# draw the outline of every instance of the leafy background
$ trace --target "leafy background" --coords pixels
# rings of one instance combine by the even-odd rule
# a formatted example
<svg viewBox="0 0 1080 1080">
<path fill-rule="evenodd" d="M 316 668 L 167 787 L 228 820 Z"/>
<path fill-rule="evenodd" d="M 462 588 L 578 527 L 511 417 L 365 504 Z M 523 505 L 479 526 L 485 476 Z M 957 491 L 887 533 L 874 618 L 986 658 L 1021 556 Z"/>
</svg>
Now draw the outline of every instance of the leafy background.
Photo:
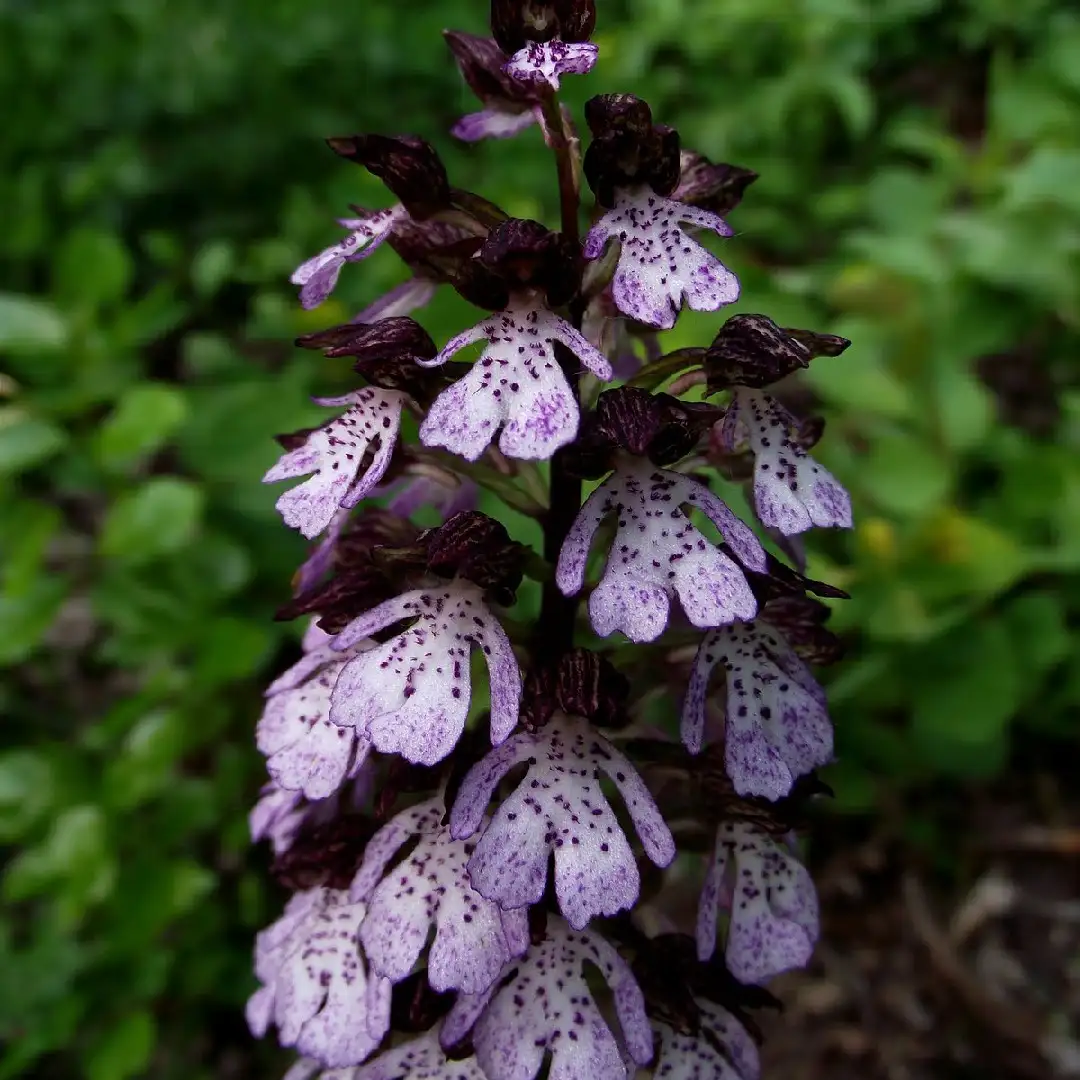
<svg viewBox="0 0 1080 1080">
<path fill-rule="evenodd" d="M 6 862 L 0 882 L 0 1076 L 209 1079 L 279 1074 L 271 1050 L 250 1045 L 239 1010 L 250 987 L 250 938 L 276 911 L 263 851 L 249 852 L 245 818 L 262 776 L 250 739 L 262 683 L 290 650 L 296 632 L 269 619 L 304 548 L 279 525 L 259 476 L 276 455 L 270 436 L 314 421 L 307 397 L 341 376 L 287 344 L 298 333 L 342 320 L 402 276 L 388 252 L 349 275 L 332 303 L 304 315 L 286 279 L 293 266 L 330 241 L 347 203 L 384 204 L 379 186 L 323 149 L 322 136 L 355 130 L 414 131 L 439 144 L 459 185 L 479 189 L 519 216 L 551 215 L 552 171 L 535 130 L 512 143 L 453 148 L 445 130 L 470 102 L 438 36 L 444 26 L 483 31 L 482 0 L 422 0 L 337 4 L 322 0 L 8 0 L 0 4 L 0 99 L 7 103 L 0 144 L 0 614 L 0 839 Z M 855 494 L 858 528 L 814 543 L 810 569 L 854 593 L 835 615 L 852 648 L 831 682 L 841 761 L 833 771 L 838 831 L 898 807 L 906 840 L 948 878 L 954 832 L 940 794 L 990 789 L 1037 759 L 1075 767 L 1080 562 L 1080 12 L 1058 0 L 601 0 L 599 68 L 570 97 L 614 89 L 637 91 L 697 149 L 759 171 L 724 253 L 745 282 L 741 308 L 854 339 L 845 357 L 817 362 L 803 384 L 831 423 L 821 455 Z M 443 297 L 424 319 L 437 338 L 461 327 L 468 310 Z M 691 316 L 672 334 L 672 346 L 709 340 L 718 320 Z"/>
</svg>

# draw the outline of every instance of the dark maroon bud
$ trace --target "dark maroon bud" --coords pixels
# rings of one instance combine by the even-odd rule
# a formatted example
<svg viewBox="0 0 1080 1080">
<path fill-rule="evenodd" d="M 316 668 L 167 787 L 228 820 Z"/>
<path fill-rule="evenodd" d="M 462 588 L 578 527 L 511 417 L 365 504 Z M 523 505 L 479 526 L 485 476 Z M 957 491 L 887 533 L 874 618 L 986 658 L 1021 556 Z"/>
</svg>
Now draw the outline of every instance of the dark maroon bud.
<svg viewBox="0 0 1080 1080">
<path fill-rule="evenodd" d="M 433 219 L 417 222 L 410 218 L 399 222 L 392 231 L 387 241 L 403 262 L 416 272 L 421 272 L 436 282 L 452 281 L 454 268 L 462 261 L 470 258 L 478 252 L 484 241 L 484 237 L 460 225 Z"/>
<path fill-rule="evenodd" d="M 396 316 L 368 324 L 360 323 L 346 323 L 299 337 L 296 341 L 298 347 L 321 350 L 329 358 L 348 356 L 361 361 L 381 361 L 400 360 L 413 362 L 432 359 L 438 354 L 438 347 L 424 328 L 414 320 L 406 316 Z"/>
<path fill-rule="evenodd" d="M 526 106 L 539 100 L 539 96 L 532 85 L 518 80 L 505 73 L 503 69 L 509 58 L 494 39 L 456 31 L 444 31 L 444 38 L 452 52 L 465 81 L 480 101 Z"/>
<path fill-rule="evenodd" d="M 658 195 L 671 195 L 677 187 L 680 176 L 680 137 L 677 130 L 667 125 L 657 125 L 654 130 L 647 167 L 646 181 Z"/>
<path fill-rule="evenodd" d="M 594 0 L 491 0 L 491 28 L 494 39 L 505 52 L 511 55 L 531 42 L 547 42 L 557 37 L 566 42 L 582 42 L 588 40 L 595 27 L 596 9 Z"/>
<path fill-rule="evenodd" d="M 662 196 L 670 194 L 678 184 L 680 173 L 680 145 L 678 132 L 670 126 L 653 124 L 651 111 L 647 103 L 631 95 L 612 94 L 595 97 L 586 103 L 586 118 L 595 137 L 584 155 L 583 171 L 599 203 L 604 206 L 614 205 L 615 189 L 646 185 Z"/>
<path fill-rule="evenodd" d="M 537 221 L 512 218 L 493 228 L 478 255 L 478 261 L 503 281 L 510 292 L 531 288 L 544 290 L 551 306 L 558 306 L 569 301 L 579 291 L 583 264 L 578 246 L 568 243 L 560 234 L 549 230 Z"/>
<path fill-rule="evenodd" d="M 343 890 L 348 888 L 362 861 L 366 845 L 378 827 L 376 822 L 356 814 L 334 818 L 328 822 L 303 828 L 286 851 L 279 854 L 272 863 L 271 873 L 279 883 L 293 891 L 301 891 L 320 886 Z"/>
<path fill-rule="evenodd" d="M 321 349 L 327 358 L 355 357 L 354 370 L 365 377 L 368 382 L 386 389 L 401 390 L 424 402 L 445 377 L 438 372 L 419 366 L 419 361 L 432 359 L 438 352 L 437 347 L 424 328 L 410 318 L 401 316 L 383 319 L 373 323 L 347 323 L 304 336 L 295 341 L 298 346 L 311 349 Z"/>
<path fill-rule="evenodd" d="M 850 340 L 837 335 L 824 334 L 793 328 L 784 328 L 784 332 L 794 338 L 808 350 L 812 359 L 819 357 L 836 357 L 845 351 L 851 344 Z"/>
<path fill-rule="evenodd" d="M 451 196 L 449 181 L 445 168 L 434 148 L 424 140 L 413 136 L 394 137 L 370 134 L 330 138 L 326 141 L 337 154 L 362 166 L 384 182 L 414 219 L 422 220 L 450 206 Z"/>
<path fill-rule="evenodd" d="M 613 132 L 633 136 L 640 140 L 648 139 L 653 129 L 652 111 L 647 102 L 631 94 L 604 94 L 595 96 L 586 102 L 584 110 L 586 122 L 595 139 Z"/>
<path fill-rule="evenodd" d="M 757 173 L 741 167 L 722 163 L 714 164 L 706 157 L 693 151 L 683 150 L 680 156 L 680 179 L 671 196 L 679 201 L 701 207 L 721 215 L 726 215 L 740 203 L 745 191 L 758 177 Z"/>
<path fill-rule="evenodd" d="M 315 615 L 321 629 L 331 634 L 340 632 L 353 619 L 395 595 L 396 591 L 387 574 L 372 563 L 367 565 L 355 565 L 337 570 L 329 580 L 301 593 L 275 613 L 275 620 L 286 621 L 305 615 Z"/>
<path fill-rule="evenodd" d="M 602 393 L 581 437 L 573 449 L 573 469 L 579 475 L 595 475 L 582 469 L 593 465 L 610 464 L 612 450 L 621 449 L 640 456 L 647 456 L 656 465 L 671 465 L 689 453 L 722 414 L 712 405 L 685 402 L 666 394 L 652 394 L 640 388 L 622 387 Z"/>
<path fill-rule="evenodd" d="M 809 365 L 812 355 L 807 347 L 765 315 L 741 314 L 727 320 L 706 352 L 703 365 L 707 375 L 709 392 L 713 393 L 736 386 L 760 388 L 770 385 Z"/>
<path fill-rule="evenodd" d="M 386 548 L 391 552 L 407 550 L 418 545 L 421 531 L 409 520 L 382 507 L 371 506 L 351 518 L 335 546 L 334 561 L 335 566 L 344 568 L 365 563 L 377 552 L 382 566 L 389 566 Z"/>
<path fill-rule="evenodd" d="M 506 307 L 510 298 L 510 290 L 502 277 L 476 258 L 465 260 L 455 269 L 452 279 L 453 288 L 470 303 L 490 311 L 498 311 Z"/>
<path fill-rule="evenodd" d="M 576 648 L 562 655 L 556 663 L 537 665 L 526 676 L 523 692 L 521 717 L 525 728 L 535 731 L 544 726 L 556 711 L 582 717 L 601 727 L 618 727 L 626 723 L 625 705 L 629 692 L 629 681 L 603 655 L 581 648 Z"/>
<path fill-rule="evenodd" d="M 603 392 L 596 401 L 595 428 L 612 444 L 637 455 L 646 455 L 650 445 L 659 433 L 664 420 L 664 408 L 660 397 L 638 388 L 623 387 Z"/>
<path fill-rule="evenodd" d="M 461 511 L 453 516 L 442 526 L 423 535 L 421 539 L 426 545 L 427 569 L 445 578 L 463 577 L 486 589 L 496 591 L 500 602 L 505 603 L 520 583 L 523 571 L 524 551 L 523 546 L 512 540 L 502 524 L 477 511 Z"/>
</svg>

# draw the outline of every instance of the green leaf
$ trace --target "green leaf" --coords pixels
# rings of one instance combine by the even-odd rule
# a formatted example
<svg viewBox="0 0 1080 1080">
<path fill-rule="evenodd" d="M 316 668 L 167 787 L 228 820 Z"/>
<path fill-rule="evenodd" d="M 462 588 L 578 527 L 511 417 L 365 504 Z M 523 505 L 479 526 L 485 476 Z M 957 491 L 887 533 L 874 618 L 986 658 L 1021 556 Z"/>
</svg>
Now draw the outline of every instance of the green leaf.
<svg viewBox="0 0 1080 1080">
<path fill-rule="evenodd" d="M 274 637 L 269 627 L 261 623 L 230 617 L 222 617 L 211 622 L 200 636 L 198 650 L 193 669 L 193 676 L 197 686 L 207 688 L 251 676 L 262 668 L 274 643 Z"/>
<path fill-rule="evenodd" d="M 40 575 L 18 583 L 18 588 L 9 587 L 0 594 L 0 667 L 16 665 L 24 660 L 36 650 L 51 627 L 68 594 L 69 582 L 62 577 Z"/>
<path fill-rule="evenodd" d="M 105 467 L 111 469 L 127 466 L 155 452 L 165 444 L 183 423 L 187 415 L 187 402 L 182 390 L 178 387 L 157 383 L 141 383 L 127 390 L 96 434 L 95 447 L 98 458 Z"/>
<path fill-rule="evenodd" d="M 1020 667 L 1004 623 L 986 621 L 959 629 L 936 642 L 930 650 L 919 654 L 912 682 L 911 734 L 914 742 L 929 763 L 945 772 L 963 776 L 991 776 L 1006 760 L 1008 725 L 1021 703 L 1026 675 Z"/>
<path fill-rule="evenodd" d="M 48 835 L 42 843 L 24 850 L 10 862 L 3 880 L 3 895 L 10 901 L 22 901 L 48 891 L 58 904 L 61 920 L 65 923 L 77 921 L 90 905 L 105 899 L 111 892 L 115 878 L 115 865 L 108 845 L 107 824 L 101 808 L 93 805 L 79 805 L 67 809 L 55 819 Z"/>
<path fill-rule="evenodd" d="M 1021 667 L 1035 677 L 1054 667 L 1069 656 L 1072 650 L 1072 639 L 1065 621 L 1065 612 L 1062 599 L 1049 593 L 1033 592 L 1018 597 L 1010 603 L 1003 613 Z"/>
<path fill-rule="evenodd" d="M 995 408 L 990 392 L 971 372 L 951 362 L 951 358 L 941 358 L 932 369 L 933 390 L 935 397 L 935 408 L 941 439 L 951 450 L 963 452 L 979 447 L 991 431 L 995 418 Z"/>
<path fill-rule="evenodd" d="M 148 1010 L 140 1010 L 125 1017 L 108 1029 L 90 1052 L 84 1068 L 87 1080 L 125 1080 L 144 1073 L 152 1055 L 156 1039 L 156 1025 L 153 1017 Z"/>
<path fill-rule="evenodd" d="M 10 844 L 27 833 L 49 810 L 56 795 L 56 776 L 50 761 L 43 754 L 28 750 L 12 750 L 0 756 L 0 843 Z"/>
<path fill-rule="evenodd" d="M 62 245 L 54 264 L 56 293 L 69 305 L 88 304 L 95 307 L 119 301 L 126 294 L 133 272 L 133 261 L 122 241 L 114 235 L 91 226 L 82 226 L 72 231 Z"/>
<path fill-rule="evenodd" d="M 192 260 L 191 271 L 192 280 L 199 295 L 204 296 L 212 295 L 225 283 L 234 272 L 236 261 L 236 249 L 229 241 L 219 239 L 203 245 Z"/>
<path fill-rule="evenodd" d="M 903 517 L 921 517 L 935 509 L 949 496 L 953 484 L 949 466 L 924 443 L 911 436 L 887 435 L 875 440 L 857 475 L 857 481 L 866 498 L 877 507 Z"/>
<path fill-rule="evenodd" d="M 63 318 L 53 306 L 47 302 L 31 297 L 8 293 L 0 293 L 0 350 L 23 351 L 51 350 L 62 348 L 68 341 L 68 328 Z"/>
<path fill-rule="evenodd" d="M 106 769 L 104 788 L 111 807 L 122 811 L 128 811 L 157 794 L 168 785 L 171 772 L 184 749 L 184 730 L 181 718 L 176 711 L 158 709 L 141 718 L 128 733 L 118 753 L 114 752 Z"/>
<path fill-rule="evenodd" d="M 120 496 L 108 511 L 99 540 L 101 554 L 135 564 L 145 562 L 179 551 L 193 540 L 197 532 L 203 511 L 205 495 L 201 488 L 189 481 L 176 477 L 156 477 L 128 494 Z"/>
<path fill-rule="evenodd" d="M 26 415 L 14 415 L 10 412 L 0 414 L 0 475 L 13 475 L 41 464 L 64 449 L 68 440 L 67 433 L 61 428 L 47 421 Z"/>
</svg>

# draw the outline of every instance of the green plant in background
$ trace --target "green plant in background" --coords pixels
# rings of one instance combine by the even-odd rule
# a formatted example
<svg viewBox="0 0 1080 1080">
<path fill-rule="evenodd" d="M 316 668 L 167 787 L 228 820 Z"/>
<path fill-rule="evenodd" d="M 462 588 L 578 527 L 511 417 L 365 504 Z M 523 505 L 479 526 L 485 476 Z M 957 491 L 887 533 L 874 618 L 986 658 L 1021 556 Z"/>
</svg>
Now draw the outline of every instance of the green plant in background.
<svg viewBox="0 0 1080 1080">
<path fill-rule="evenodd" d="M 465 0 L 414 1 L 407 25 L 393 4 L 140 3 L 59 0 L 0 6 L 0 84 L 10 108 L 0 146 L 0 266 L 0 693 L 5 749 L 0 758 L 0 837 L 6 852 L 0 934 L 0 1076 L 222 1076 L 247 1035 L 232 1018 L 249 990 L 249 936 L 271 913 L 259 860 L 246 858 L 246 814 L 261 768 L 249 745 L 258 685 L 289 645 L 287 632 L 266 621 L 303 549 L 273 524 L 273 494 L 252 483 L 275 458 L 271 434 L 317 422 L 305 395 L 336 390 L 330 376 L 273 343 L 336 320 L 296 317 L 288 273 L 325 240 L 326 214 L 375 192 L 308 149 L 326 131 L 375 128 L 392 100 L 402 127 L 438 139 L 466 105 L 437 33 L 445 26 L 483 29 Z M 1080 604 L 1080 441 L 1076 387 L 1080 275 L 1080 20 L 1064 0 L 1025 4 L 920 0 L 729 0 L 720 19 L 709 0 L 612 0 L 605 7 L 595 90 L 632 82 L 660 115 L 677 114 L 686 143 L 762 174 L 736 219 L 743 311 L 768 311 L 783 325 L 823 326 L 856 342 L 842 368 L 820 360 L 800 385 L 822 402 L 830 425 L 823 461 L 854 490 L 857 531 L 811 550 L 810 573 L 843 583 L 856 597 L 836 610 L 851 656 L 831 690 L 841 759 L 834 780 L 841 806 L 871 809 L 881 791 L 944 775 L 992 776 L 1006 762 L 1013 734 L 1062 739 L 1080 698 L 1074 635 Z M 547 168 L 539 135 L 529 132 L 513 165 L 461 149 L 448 163 L 464 187 L 483 170 L 483 189 L 498 199 L 513 189 L 511 169 Z M 389 259 L 342 284 L 336 314 L 345 319 L 397 280 Z M 440 299 L 427 326 L 444 337 L 465 320 L 453 301 Z M 702 339 L 702 322 L 687 318 L 672 346 Z M 526 217 L 555 209 L 506 201 L 507 212 Z"/>
</svg>

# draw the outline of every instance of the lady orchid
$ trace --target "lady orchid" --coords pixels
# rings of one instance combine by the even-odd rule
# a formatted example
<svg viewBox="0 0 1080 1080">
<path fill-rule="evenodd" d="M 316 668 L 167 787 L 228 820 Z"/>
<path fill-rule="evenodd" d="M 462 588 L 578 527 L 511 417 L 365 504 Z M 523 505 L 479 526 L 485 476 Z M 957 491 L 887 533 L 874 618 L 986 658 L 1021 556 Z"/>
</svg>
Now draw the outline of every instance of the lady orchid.
<svg viewBox="0 0 1080 1080">
<path fill-rule="evenodd" d="M 491 0 L 491 38 L 448 31 L 445 40 L 482 109 L 454 125 L 458 139 L 509 138 L 538 121 L 558 177 L 559 227 L 513 217 L 479 194 L 454 187 L 433 145 L 414 136 L 361 134 L 327 140 L 333 150 L 385 182 L 393 203 L 343 220 L 350 234 L 296 270 L 302 305 L 313 309 L 329 296 L 344 266 L 382 250 L 398 256 L 413 276 L 348 322 L 305 335 L 297 344 L 351 364 L 358 381 L 316 401 L 340 412 L 320 427 L 280 437 L 285 452 L 264 479 L 295 482 L 276 502 L 284 522 L 313 542 L 278 616 L 309 620 L 295 662 L 269 685 L 255 737 L 270 776 L 249 818 L 253 839 L 271 841 L 275 875 L 293 894 L 280 919 L 258 935 L 248 1023 L 300 1054 L 285 1080 L 623 1080 L 637 1078 L 759 1080 L 760 1062 L 751 1010 L 770 999 L 760 984 L 809 960 L 819 933 L 818 901 L 797 841 L 834 750 L 825 694 L 810 668 L 839 658 L 827 604 L 845 595 L 777 557 L 812 526 L 850 527 L 850 500 L 835 477 L 809 455 L 823 424 L 793 415 L 782 382 L 820 356 L 839 356 L 849 342 L 740 313 L 721 322 L 710 345 L 662 351 L 683 307 L 710 313 L 739 299 L 739 282 L 697 234 L 733 235 L 726 221 L 757 174 L 689 151 L 643 100 L 619 93 L 593 97 L 584 110 L 591 138 L 582 156 L 573 114 L 557 98 L 561 76 L 587 73 L 596 60 L 594 0 Z M 411 316 L 447 287 L 483 311 L 473 327 L 436 338 Z M 734 483 L 746 480 L 753 521 L 737 517 Z M 696 925 L 677 901 L 689 880 L 698 891 Z M 580 175 L 595 195 L 595 208 L 581 205 Z"/>
</svg>

